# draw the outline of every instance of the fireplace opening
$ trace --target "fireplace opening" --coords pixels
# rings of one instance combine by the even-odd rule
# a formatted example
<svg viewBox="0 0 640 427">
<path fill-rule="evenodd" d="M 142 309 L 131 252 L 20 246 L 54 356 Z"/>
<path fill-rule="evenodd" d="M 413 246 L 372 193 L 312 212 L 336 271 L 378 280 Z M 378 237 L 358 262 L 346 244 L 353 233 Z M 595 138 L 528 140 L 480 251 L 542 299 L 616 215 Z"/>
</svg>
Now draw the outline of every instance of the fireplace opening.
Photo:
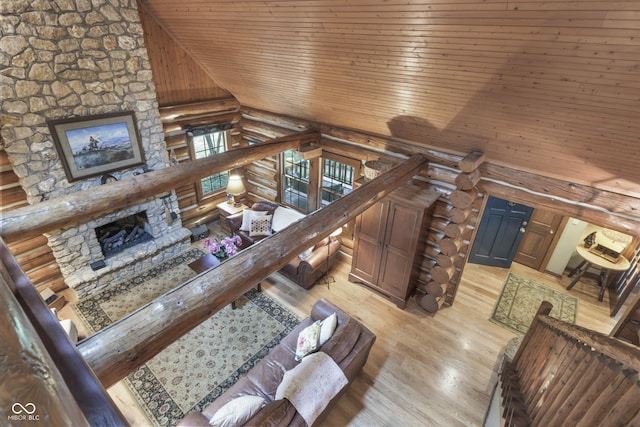
<svg viewBox="0 0 640 427">
<path fill-rule="evenodd" d="M 103 255 L 107 258 L 134 246 L 141 243 L 152 240 L 153 236 L 149 233 L 149 229 L 146 212 L 140 212 L 115 221 L 102 226 L 95 229 L 97 239 L 100 244 Z"/>
</svg>

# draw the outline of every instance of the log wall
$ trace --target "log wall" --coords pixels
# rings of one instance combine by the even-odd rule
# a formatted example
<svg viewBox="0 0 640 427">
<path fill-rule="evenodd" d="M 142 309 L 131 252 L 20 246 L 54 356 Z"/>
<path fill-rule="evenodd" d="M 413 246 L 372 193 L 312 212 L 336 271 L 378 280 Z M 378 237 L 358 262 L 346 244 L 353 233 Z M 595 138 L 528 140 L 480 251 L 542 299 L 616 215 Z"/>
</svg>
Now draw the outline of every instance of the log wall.
<svg viewBox="0 0 640 427">
<path fill-rule="evenodd" d="M 427 177 L 444 183 L 449 191 L 443 191 L 440 199 L 437 203 L 428 240 L 429 249 L 421 266 L 420 280 L 418 289 L 425 293 L 417 298 L 421 307 L 430 312 L 435 312 L 443 306 L 453 304 L 458 287 L 480 214 L 483 196 L 475 187 L 480 179 L 479 167 L 485 159 L 483 153 L 473 152 L 458 163 L 459 170 L 449 169 L 445 172 L 442 167 L 431 166 Z"/>
<path fill-rule="evenodd" d="M 18 235 L 7 238 L 5 242 L 21 268 L 39 291 L 49 288 L 57 292 L 67 287 L 57 263 L 50 248 L 47 243 L 47 238 L 42 235 L 25 239 Z M 26 195 L 19 183 L 18 178 L 13 171 L 5 151 L 0 148 L 0 214 L 28 205 Z"/>
<path fill-rule="evenodd" d="M 246 146 L 240 134 L 239 125 L 239 105 L 233 97 L 226 97 L 205 101 L 160 107 L 160 114 L 169 157 L 175 159 L 176 163 L 185 163 L 193 160 L 186 133 L 186 126 L 202 126 L 226 124 L 231 126 L 227 141 L 227 149 L 231 150 Z M 226 193 L 223 191 L 218 194 L 201 200 L 198 196 L 194 182 L 183 182 L 175 188 L 181 218 L 184 226 L 190 228 L 197 224 L 203 224 L 219 217 L 215 206 L 226 199 Z"/>
</svg>

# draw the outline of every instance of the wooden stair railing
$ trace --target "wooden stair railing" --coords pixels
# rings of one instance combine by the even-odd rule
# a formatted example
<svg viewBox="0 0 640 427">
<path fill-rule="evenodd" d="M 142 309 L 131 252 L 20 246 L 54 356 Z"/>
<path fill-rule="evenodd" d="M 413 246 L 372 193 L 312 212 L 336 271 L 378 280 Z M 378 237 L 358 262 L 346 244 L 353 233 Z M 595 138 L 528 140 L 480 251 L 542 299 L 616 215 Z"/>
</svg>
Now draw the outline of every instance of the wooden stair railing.
<svg viewBox="0 0 640 427">
<path fill-rule="evenodd" d="M 500 373 L 502 394 L 504 424 L 508 426 L 561 426 L 640 425 L 640 348 L 605 335 L 578 326 L 565 323 L 549 316 L 552 304 L 543 302 L 513 360 L 505 360 Z"/>
</svg>

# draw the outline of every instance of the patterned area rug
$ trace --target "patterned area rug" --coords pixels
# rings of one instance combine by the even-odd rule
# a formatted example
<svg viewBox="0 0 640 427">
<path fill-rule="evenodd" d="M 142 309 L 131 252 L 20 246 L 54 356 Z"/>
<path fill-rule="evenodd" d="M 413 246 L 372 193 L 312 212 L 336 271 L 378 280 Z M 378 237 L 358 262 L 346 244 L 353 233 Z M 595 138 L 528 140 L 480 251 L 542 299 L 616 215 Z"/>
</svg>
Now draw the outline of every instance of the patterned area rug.
<svg viewBox="0 0 640 427">
<path fill-rule="evenodd" d="M 554 306 L 550 314 L 554 318 L 571 323 L 575 323 L 577 313 L 578 299 L 574 297 L 543 285 L 533 280 L 521 276 L 512 272 L 509 272 L 502 291 L 492 314 L 491 321 L 508 329 L 520 334 L 525 334 L 531 323 L 542 301 L 548 301 Z"/>
<path fill-rule="evenodd" d="M 281 341 L 301 320 L 265 294 L 252 290 L 236 301 L 237 309 L 233 311 L 229 305 L 172 344 L 124 380 L 155 426 L 165 426 L 174 425 L 190 411 L 200 411 L 232 385 Z M 204 255 L 200 250 L 192 249 L 186 253 L 142 273 L 130 280 L 112 286 L 102 293 L 88 297 L 74 304 L 73 308 L 86 325 L 88 330 L 95 332 L 196 275 L 186 264 Z"/>
</svg>

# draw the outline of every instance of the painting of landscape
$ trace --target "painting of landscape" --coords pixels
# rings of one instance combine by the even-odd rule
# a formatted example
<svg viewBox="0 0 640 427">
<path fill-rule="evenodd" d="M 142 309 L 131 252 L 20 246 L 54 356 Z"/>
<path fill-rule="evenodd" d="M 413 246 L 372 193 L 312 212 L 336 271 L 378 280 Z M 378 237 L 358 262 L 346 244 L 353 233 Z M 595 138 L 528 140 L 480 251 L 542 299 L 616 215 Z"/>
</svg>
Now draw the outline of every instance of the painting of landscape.
<svg viewBox="0 0 640 427">
<path fill-rule="evenodd" d="M 69 182 L 100 175 L 137 166 L 144 165 L 144 155 L 141 144 L 134 113 L 130 111 L 89 116 L 65 118 L 47 121 L 49 128 Z"/>
<path fill-rule="evenodd" d="M 78 169 L 84 169 L 112 163 L 134 158 L 134 153 L 126 122 L 116 123 L 86 128 L 67 130 L 66 135 L 73 154 L 74 163 Z"/>
</svg>

